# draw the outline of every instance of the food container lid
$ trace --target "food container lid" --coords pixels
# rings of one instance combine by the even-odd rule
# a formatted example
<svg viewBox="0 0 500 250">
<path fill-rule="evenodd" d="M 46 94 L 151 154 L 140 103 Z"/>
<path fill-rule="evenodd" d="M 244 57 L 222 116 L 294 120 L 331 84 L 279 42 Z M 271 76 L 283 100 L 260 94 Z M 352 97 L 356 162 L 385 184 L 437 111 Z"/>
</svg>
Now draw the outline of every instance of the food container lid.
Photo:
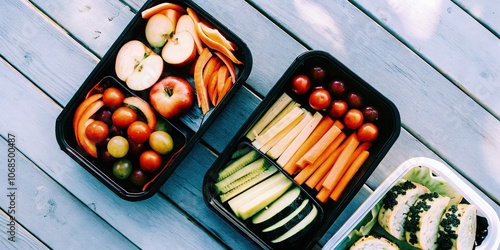
<svg viewBox="0 0 500 250">
<path fill-rule="evenodd" d="M 480 245 L 475 247 L 476 250 L 485 250 L 498 249 L 500 245 L 500 230 L 499 228 L 500 224 L 498 215 L 490 205 L 476 192 L 468 185 L 454 172 L 448 167 L 442 163 L 436 160 L 424 157 L 416 157 L 407 160 L 399 165 L 397 169 L 388 176 L 385 180 L 354 213 L 344 224 L 332 238 L 324 245 L 323 249 L 340 249 L 348 241 L 348 236 L 352 230 L 361 226 L 361 221 L 397 182 L 401 179 L 412 169 L 416 167 L 426 167 L 430 169 L 432 174 L 432 178 L 441 178 L 462 194 L 465 200 L 477 207 L 477 215 L 486 218 L 488 225 L 488 233 Z"/>
</svg>

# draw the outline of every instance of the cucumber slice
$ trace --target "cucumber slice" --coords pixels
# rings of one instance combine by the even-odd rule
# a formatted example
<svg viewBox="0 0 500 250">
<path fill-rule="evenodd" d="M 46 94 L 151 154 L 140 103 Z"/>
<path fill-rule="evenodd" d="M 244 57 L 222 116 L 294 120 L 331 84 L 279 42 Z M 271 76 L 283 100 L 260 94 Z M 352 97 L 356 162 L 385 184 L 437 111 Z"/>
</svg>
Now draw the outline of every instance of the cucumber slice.
<svg viewBox="0 0 500 250">
<path fill-rule="evenodd" d="M 269 163 L 265 165 L 266 161 L 264 158 L 260 158 L 242 168 L 219 182 L 215 183 L 215 189 L 218 194 L 225 193 L 229 191 L 234 187 L 239 185 L 247 180 L 252 178 L 265 171 L 269 165 Z M 239 179 L 244 179 L 240 183 Z"/>
<path fill-rule="evenodd" d="M 309 199 L 305 199 L 300 206 L 296 210 L 289 214 L 285 217 L 276 223 L 262 230 L 262 232 L 266 233 L 274 230 L 284 225 L 295 217 L 300 213 L 308 206 L 310 206 L 310 201 Z"/>
<path fill-rule="evenodd" d="M 244 147 L 242 148 L 241 148 L 237 150 L 232 154 L 231 159 L 236 159 L 246 154 L 252 150 L 250 147 Z"/>
<path fill-rule="evenodd" d="M 266 231 L 266 235 L 268 239 L 275 239 L 284 234 L 300 222 L 310 213 L 314 206 L 311 202 L 307 202 L 306 206 L 301 209 L 299 213 L 293 213 L 291 214 L 296 214 L 283 224 L 278 227 L 271 226 L 266 229 L 273 228 L 272 230 Z"/>
<path fill-rule="evenodd" d="M 268 208 L 261 211 L 252 217 L 252 223 L 261 228 L 266 228 L 274 224 L 291 213 L 295 210 L 302 204 L 303 198 L 302 199 L 300 188 L 294 187 L 290 189 L 282 196 L 270 205 Z"/>
<path fill-rule="evenodd" d="M 239 217 L 238 211 L 239 207 L 240 207 L 249 202 L 266 191 L 275 186 L 285 181 L 289 181 L 285 175 L 279 172 L 269 178 L 263 181 L 249 189 L 240 194 L 229 201 L 228 202 L 229 206 L 233 211 L 235 215 Z"/>
<path fill-rule="evenodd" d="M 292 181 L 285 177 L 285 179 L 276 185 L 267 190 L 260 194 L 249 202 L 243 205 L 238 208 L 237 213 L 244 221 L 254 215 L 277 199 L 287 191 L 292 185 Z"/>
<path fill-rule="evenodd" d="M 310 212 L 309 212 L 307 216 L 285 233 L 279 237 L 271 241 L 273 243 L 286 243 L 283 245 L 288 245 L 297 240 L 298 238 L 309 230 L 313 224 L 313 221 L 316 219 L 318 212 L 317 208 L 313 205 L 312 208 Z M 291 239 L 288 242 L 287 239 Z M 295 238 L 290 238 L 293 237 Z"/>
<path fill-rule="evenodd" d="M 245 166 L 258 159 L 259 155 L 258 151 L 252 150 L 243 156 L 237 159 L 231 163 L 225 168 L 223 170 L 219 172 L 217 181 L 220 181 L 226 178 L 230 175 L 239 170 Z"/>
<path fill-rule="evenodd" d="M 243 182 L 238 186 L 235 187 L 228 192 L 220 195 L 221 202 L 225 202 L 243 192 L 249 188 L 259 183 L 276 172 L 278 171 L 276 167 L 272 166 L 271 165 L 268 169 L 251 179 L 250 179 L 243 183 Z"/>
</svg>

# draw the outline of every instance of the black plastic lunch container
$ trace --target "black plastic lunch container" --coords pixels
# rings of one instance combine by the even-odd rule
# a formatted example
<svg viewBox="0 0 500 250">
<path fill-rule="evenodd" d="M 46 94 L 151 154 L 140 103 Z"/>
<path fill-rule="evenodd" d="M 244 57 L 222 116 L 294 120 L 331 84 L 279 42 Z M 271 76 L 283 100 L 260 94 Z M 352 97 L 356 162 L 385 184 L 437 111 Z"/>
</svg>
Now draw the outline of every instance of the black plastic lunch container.
<svg viewBox="0 0 500 250">
<path fill-rule="evenodd" d="M 279 248 L 263 238 L 259 233 L 254 231 L 250 222 L 237 218 L 226 203 L 222 203 L 217 194 L 214 185 L 217 180 L 218 172 L 228 164 L 233 153 L 243 145 L 252 145 L 245 135 L 283 93 L 286 93 L 305 108 L 313 111 L 309 106 L 307 98 L 297 95 L 291 91 L 290 86 L 293 76 L 300 74 L 308 74 L 310 67 L 314 65 L 320 65 L 327 71 L 332 79 L 341 79 L 348 85 L 350 90 L 360 93 L 364 98 L 365 102 L 377 107 L 380 115 L 376 123 L 379 129 L 379 134 L 369 151 L 370 155 L 349 183 L 338 201 L 329 200 L 325 203 L 317 203 L 320 207 L 319 215 L 313 226 L 293 245 L 287 245 L 288 249 L 311 249 L 319 239 L 330 227 L 336 219 L 361 188 L 365 182 L 392 146 L 400 133 L 400 115 L 394 104 L 366 82 L 329 54 L 321 51 L 309 51 L 297 57 L 265 98 L 240 129 L 206 173 L 203 184 L 204 200 L 209 207 L 262 248 Z M 309 196 L 310 200 L 315 201 L 316 191 L 302 184 L 300 188 Z M 258 151 L 273 164 L 293 182 L 293 178 L 284 171 L 272 160 L 267 158 L 264 153 Z M 294 181 L 292 185 L 299 185 Z"/>
<path fill-rule="evenodd" d="M 252 65 L 252 55 L 246 44 L 232 32 L 208 13 L 190 0 L 172 0 L 167 2 L 179 5 L 185 8 L 189 7 L 196 12 L 199 18 L 219 31 L 238 48 L 233 54 L 244 64 L 239 65 L 235 64 L 236 80 L 230 90 L 218 105 L 212 108 L 207 114 L 203 115 L 195 100 L 192 108 L 185 114 L 178 118 L 167 120 L 168 124 L 172 125 L 174 139 L 181 144 L 175 148 L 175 154 L 168 156 L 168 165 L 145 190 L 134 189 L 113 178 L 109 171 L 103 170 L 102 162 L 90 156 L 80 149 L 76 141 L 73 129 L 71 125 L 75 111 L 90 91 L 94 89 L 99 83 L 103 82 L 117 86 L 124 91 L 125 95 L 136 95 L 149 103 L 149 89 L 141 91 L 133 91 L 127 88 L 125 84 L 118 79 L 115 72 L 115 58 L 120 48 L 129 41 L 138 40 L 149 46 L 145 37 L 145 28 L 147 21 L 141 17 L 141 12 L 151 7 L 166 2 L 162 0 L 149 0 L 138 12 L 84 82 L 57 118 L 56 125 L 56 135 L 60 148 L 120 197 L 124 199 L 134 201 L 146 199 L 155 194 L 179 165 L 195 144 L 217 117 L 241 86 L 250 73 Z M 164 66 L 164 69 L 160 79 L 170 75 L 183 77 L 194 87 L 193 77 L 189 72 L 189 66 L 181 67 Z M 156 53 L 161 54 L 158 49 L 150 47 Z M 163 118 L 156 113 L 158 120 Z"/>
</svg>

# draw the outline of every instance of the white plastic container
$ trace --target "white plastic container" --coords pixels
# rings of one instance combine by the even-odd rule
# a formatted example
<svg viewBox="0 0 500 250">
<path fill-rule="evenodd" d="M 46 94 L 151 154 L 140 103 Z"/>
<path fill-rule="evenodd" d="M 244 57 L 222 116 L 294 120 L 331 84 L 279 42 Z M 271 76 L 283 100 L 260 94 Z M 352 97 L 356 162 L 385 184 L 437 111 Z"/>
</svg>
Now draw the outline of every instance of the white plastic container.
<svg viewBox="0 0 500 250">
<path fill-rule="evenodd" d="M 469 186 L 463 181 L 449 168 L 440 162 L 435 160 L 423 157 L 412 158 L 404 162 L 394 171 L 354 213 L 339 230 L 325 245 L 322 249 L 344 249 L 341 247 L 348 242 L 348 236 L 353 230 L 362 226 L 362 220 L 371 213 L 372 208 L 381 200 L 390 189 L 412 169 L 420 166 L 429 168 L 433 174 L 432 178 L 441 178 L 462 194 L 464 199 L 477 207 L 477 212 L 478 216 L 483 217 L 488 221 L 488 233 L 480 245 L 475 248 L 475 250 L 487 250 L 500 249 L 500 228 L 499 217 L 492 207 Z"/>
</svg>

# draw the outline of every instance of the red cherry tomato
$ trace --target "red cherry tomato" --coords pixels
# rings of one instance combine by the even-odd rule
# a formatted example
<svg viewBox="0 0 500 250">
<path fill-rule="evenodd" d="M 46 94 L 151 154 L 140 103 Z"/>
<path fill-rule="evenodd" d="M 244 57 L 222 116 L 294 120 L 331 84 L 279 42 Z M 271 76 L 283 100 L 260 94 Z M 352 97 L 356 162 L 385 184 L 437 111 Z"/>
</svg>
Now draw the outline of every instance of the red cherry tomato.
<svg viewBox="0 0 500 250">
<path fill-rule="evenodd" d="M 322 110 L 326 108 L 330 105 L 331 99 L 330 95 L 328 91 L 322 88 L 318 88 L 313 91 L 309 97 L 309 104 L 313 109 L 318 110 Z"/>
<path fill-rule="evenodd" d="M 376 139 L 378 135 L 378 130 L 377 126 L 372 123 L 364 123 L 366 124 L 361 125 L 357 132 L 358 139 L 361 141 L 372 141 Z"/>
<path fill-rule="evenodd" d="M 97 120 L 92 122 L 86 127 L 85 132 L 86 136 L 92 141 L 96 143 L 99 143 L 103 141 L 108 135 L 109 131 L 108 126 L 104 122 Z"/>
<path fill-rule="evenodd" d="M 109 87 L 111 88 L 108 88 L 104 91 L 102 99 L 105 105 L 112 109 L 115 109 L 121 106 L 123 102 L 124 98 L 124 96 L 122 92 L 118 89 L 113 87 Z"/>
<path fill-rule="evenodd" d="M 161 164 L 161 155 L 156 152 L 152 150 L 146 150 L 140 155 L 139 162 L 141 170 L 142 170 L 149 173 L 157 171 L 160 168 Z"/>
<path fill-rule="evenodd" d="M 348 103 L 343 100 L 336 100 L 331 103 L 331 104 L 328 111 L 331 117 L 337 119 L 338 119 L 342 117 L 346 114 L 348 107 Z"/>
<path fill-rule="evenodd" d="M 350 109 L 346 114 L 344 118 L 344 124 L 347 128 L 352 129 L 356 129 L 362 125 L 363 123 L 364 117 L 363 119 L 363 114 L 360 110 L 356 109 Z"/>
<path fill-rule="evenodd" d="M 308 92 L 311 86 L 311 82 L 309 78 L 305 75 L 297 75 L 293 77 L 292 82 L 291 88 L 296 94 L 300 95 L 304 94 Z"/>
<path fill-rule="evenodd" d="M 127 132 L 129 139 L 138 144 L 144 143 L 148 140 L 150 135 L 152 131 L 146 123 L 142 121 L 135 121 L 128 127 Z"/>
<path fill-rule="evenodd" d="M 125 129 L 137 119 L 137 113 L 132 109 L 128 107 L 120 107 L 114 111 L 112 115 L 112 121 L 115 126 L 121 129 Z"/>
</svg>

